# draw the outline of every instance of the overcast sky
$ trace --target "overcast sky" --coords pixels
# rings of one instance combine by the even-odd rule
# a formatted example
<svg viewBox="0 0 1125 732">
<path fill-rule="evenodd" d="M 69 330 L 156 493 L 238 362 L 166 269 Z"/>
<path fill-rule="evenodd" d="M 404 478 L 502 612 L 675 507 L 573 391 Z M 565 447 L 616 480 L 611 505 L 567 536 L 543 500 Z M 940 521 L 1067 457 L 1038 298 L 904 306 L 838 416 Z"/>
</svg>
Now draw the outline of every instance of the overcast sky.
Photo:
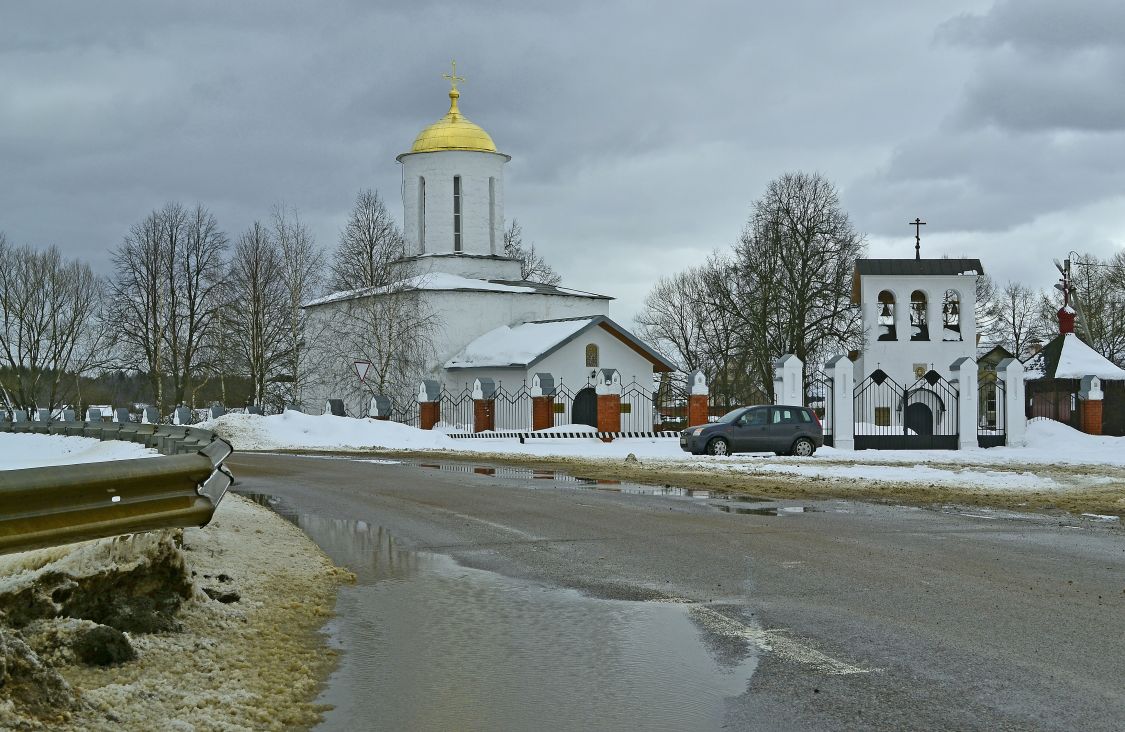
<svg viewBox="0 0 1125 732">
<path fill-rule="evenodd" d="M 653 281 L 732 244 L 768 181 L 789 170 L 819 171 L 837 183 L 856 228 L 868 235 L 871 256 L 913 256 L 911 219 L 925 219 L 923 255 L 976 256 L 995 278 L 1048 286 L 1055 277 L 1050 261 L 1072 249 L 1107 256 L 1125 246 L 1125 3 L 1115 0 L 786 2 L 458 2 L 63 2 L 7 3 L 0 9 L 0 228 L 12 242 L 57 246 L 109 273 L 109 254 L 132 224 L 169 200 L 208 205 L 233 238 L 280 201 L 298 209 L 325 248 L 332 248 L 357 190 L 377 188 L 401 220 L 398 154 L 408 150 L 417 132 L 447 111 L 447 62 L 454 57 L 463 76 L 461 109 L 513 157 L 506 170 L 505 209 L 571 286 L 616 296 L 612 315 L 628 325 Z"/>
</svg>

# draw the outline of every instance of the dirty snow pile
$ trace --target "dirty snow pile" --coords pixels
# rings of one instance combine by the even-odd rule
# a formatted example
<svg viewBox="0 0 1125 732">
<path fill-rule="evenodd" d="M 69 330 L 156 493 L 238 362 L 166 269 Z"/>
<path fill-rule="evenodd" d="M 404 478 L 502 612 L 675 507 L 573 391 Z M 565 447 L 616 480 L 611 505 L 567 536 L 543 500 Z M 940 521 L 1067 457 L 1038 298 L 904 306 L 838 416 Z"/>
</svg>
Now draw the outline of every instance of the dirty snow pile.
<svg viewBox="0 0 1125 732">
<path fill-rule="evenodd" d="M 119 441 L 100 441 L 94 438 L 70 436 L 17 433 L 0 433 L 0 470 L 4 470 L 118 460 L 156 456 L 158 452 L 135 443 Z"/>
<path fill-rule="evenodd" d="M 314 700 L 334 661 L 318 631 L 330 615 L 338 584 L 349 579 L 300 530 L 270 510 L 230 494 L 220 504 L 215 520 L 206 528 L 152 532 L 0 557 L 0 729 L 102 730 L 197 729 L 236 730 L 310 728 L 320 719 Z"/>
</svg>

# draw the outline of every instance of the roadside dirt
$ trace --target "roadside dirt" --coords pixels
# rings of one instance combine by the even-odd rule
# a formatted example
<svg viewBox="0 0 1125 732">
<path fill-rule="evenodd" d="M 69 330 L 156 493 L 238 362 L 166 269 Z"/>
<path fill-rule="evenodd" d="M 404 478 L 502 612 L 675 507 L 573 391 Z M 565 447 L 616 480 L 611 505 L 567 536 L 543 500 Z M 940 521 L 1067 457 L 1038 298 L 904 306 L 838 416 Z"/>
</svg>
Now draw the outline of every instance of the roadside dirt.
<svg viewBox="0 0 1125 732">
<path fill-rule="evenodd" d="M 799 500 L 844 499 L 928 507 L 937 505 L 958 504 L 1030 512 L 1092 513 L 1125 517 L 1125 469 L 1106 466 L 1062 465 L 1058 466 L 927 463 L 927 467 L 951 470 L 981 470 L 1049 477 L 1065 487 L 1059 490 L 990 489 L 974 485 L 970 472 L 963 485 L 888 482 L 834 477 L 807 477 L 781 473 L 761 474 L 715 470 L 711 465 L 694 468 L 692 463 L 547 457 L 507 454 L 473 454 L 439 451 L 374 450 L 358 452 L 286 450 L 273 452 L 292 454 L 374 457 L 495 464 L 561 471 L 577 477 L 707 490 L 722 494 L 750 494 L 769 498 Z M 844 461 L 824 461 L 825 467 L 854 465 Z M 866 465 L 908 466 L 891 462 L 862 464 Z"/>
</svg>

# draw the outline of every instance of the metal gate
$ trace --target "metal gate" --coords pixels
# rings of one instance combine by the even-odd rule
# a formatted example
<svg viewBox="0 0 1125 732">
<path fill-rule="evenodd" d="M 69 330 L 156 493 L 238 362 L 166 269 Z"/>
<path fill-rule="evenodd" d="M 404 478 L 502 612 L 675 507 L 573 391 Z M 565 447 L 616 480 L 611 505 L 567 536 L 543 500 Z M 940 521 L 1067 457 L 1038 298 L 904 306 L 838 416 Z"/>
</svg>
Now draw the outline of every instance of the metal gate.
<svg viewBox="0 0 1125 732">
<path fill-rule="evenodd" d="M 1007 415 L 1004 383 L 991 379 L 981 382 L 978 389 L 978 415 L 977 438 L 978 446 L 986 448 L 1006 445 L 1007 421 Z"/>
<path fill-rule="evenodd" d="M 958 393 L 955 387 L 934 370 L 928 372 L 908 387 L 903 387 L 881 369 L 877 369 L 856 386 L 853 393 L 855 420 L 855 449 L 957 449 L 958 437 Z"/>
<path fill-rule="evenodd" d="M 805 383 L 804 406 L 811 408 L 820 420 L 823 428 L 824 444 L 830 446 L 834 446 L 832 411 L 833 384 L 832 379 L 828 377 L 820 367 L 814 369 L 809 373 Z"/>
</svg>

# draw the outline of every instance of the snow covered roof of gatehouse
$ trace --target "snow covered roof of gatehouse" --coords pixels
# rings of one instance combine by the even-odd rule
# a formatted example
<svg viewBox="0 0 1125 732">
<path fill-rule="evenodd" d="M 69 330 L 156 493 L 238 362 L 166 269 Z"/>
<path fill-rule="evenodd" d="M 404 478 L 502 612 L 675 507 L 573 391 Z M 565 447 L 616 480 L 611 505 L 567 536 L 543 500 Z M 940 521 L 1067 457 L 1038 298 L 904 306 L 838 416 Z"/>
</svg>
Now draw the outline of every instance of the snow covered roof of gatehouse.
<svg viewBox="0 0 1125 732">
<path fill-rule="evenodd" d="M 631 333 L 603 315 L 551 320 L 531 321 L 511 326 L 501 326 L 478 337 L 445 364 L 446 369 L 530 367 L 571 341 L 590 328 L 600 326 L 654 364 L 654 371 L 661 372 L 674 370 L 673 364 Z"/>
<path fill-rule="evenodd" d="M 1049 343 L 1038 353 L 1025 363 L 1025 380 L 1048 378 L 1067 379 L 1080 379 L 1086 376 L 1096 376 L 1103 380 L 1125 380 L 1125 371 L 1097 352 L 1072 332 L 1057 337 Z"/>
</svg>

